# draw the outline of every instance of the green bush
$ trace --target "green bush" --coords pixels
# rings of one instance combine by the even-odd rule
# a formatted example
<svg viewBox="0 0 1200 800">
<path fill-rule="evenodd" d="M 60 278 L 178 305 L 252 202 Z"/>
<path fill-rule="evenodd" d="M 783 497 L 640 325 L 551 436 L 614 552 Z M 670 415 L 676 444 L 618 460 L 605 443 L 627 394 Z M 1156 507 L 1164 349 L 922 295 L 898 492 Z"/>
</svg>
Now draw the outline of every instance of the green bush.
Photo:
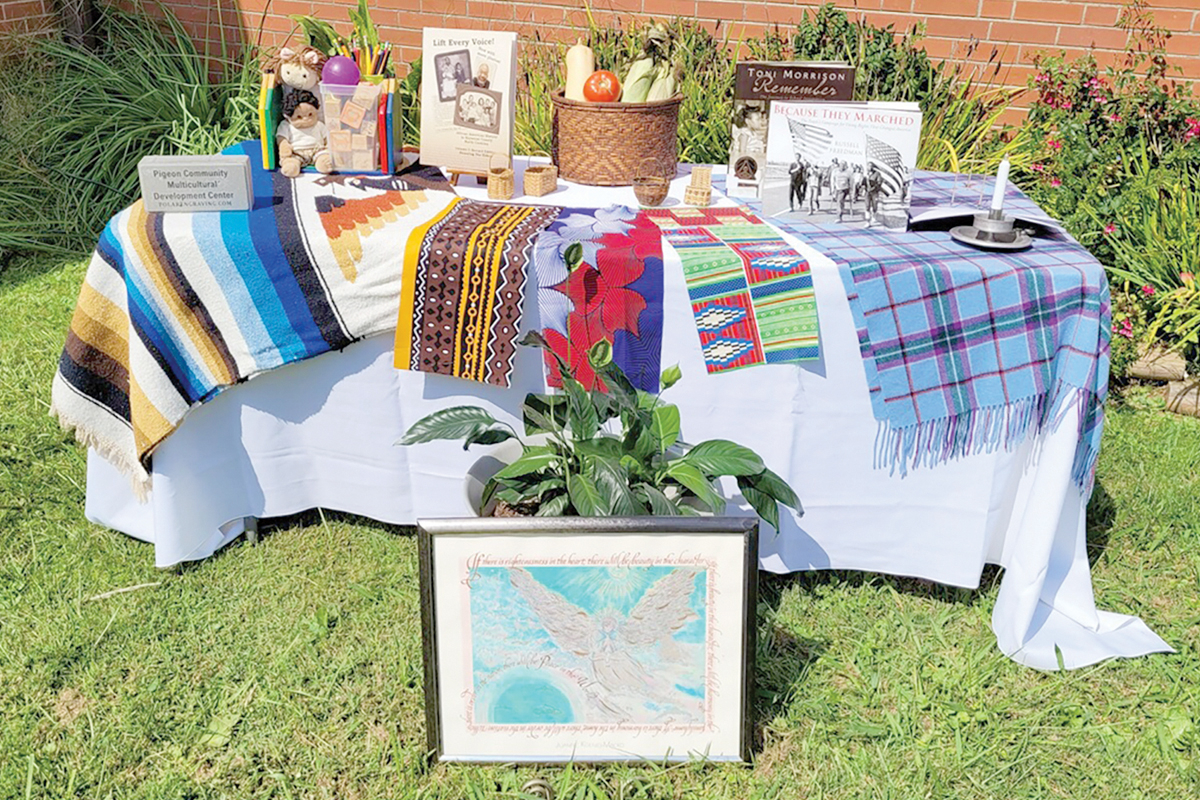
<svg viewBox="0 0 1200 800">
<path fill-rule="evenodd" d="M 1173 80 L 1166 53 L 1167 31 L 1157 26 L 1144 0 L 1131 0 L 1118 18 L 1118 27 L 1128 34 L 1126 50 L 1118 64 L 1102 69 L 1090 53 L 1074 60 L 1052 55 L 1035 57 L 1036 74 L 1030 83 L 1037 95 L 1028 119 L 1021 182 L 1036 200 L 1106 265 L 1114 291 L 1114 345 L 1112 371 L 1118 381 L 1137 347 L 1157 343 L 1182 350 L 1195 366 L 1200 360 L 1200 297 L 1192 277 L 1200 267 L 1200 105 Z"/>
</svg>

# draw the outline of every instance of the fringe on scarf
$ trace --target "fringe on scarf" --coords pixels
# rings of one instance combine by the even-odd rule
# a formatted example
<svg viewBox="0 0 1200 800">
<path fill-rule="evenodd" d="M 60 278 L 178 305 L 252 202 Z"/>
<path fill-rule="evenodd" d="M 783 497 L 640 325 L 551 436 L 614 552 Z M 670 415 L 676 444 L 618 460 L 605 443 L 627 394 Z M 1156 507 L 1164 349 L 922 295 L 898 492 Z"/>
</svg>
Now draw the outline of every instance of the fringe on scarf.
<svg viewBox="0 0 1200 800">
<path fill-rule="evenodd" d="M 883 419 L 878 425 L 875 447 L 875 466 L 905 475 L 919 466 L 931 467 L 965 456 L 1013 449 L 1029 437 L 1045 431 L 1054 432 L 1074 409 L 1078 442 L 1071 477 L 1086 497 L 1091 495 L 1103 421 L 1103 400 L 1093 392 L 1057 381 L 1052 392 L 1000 406 L 968 410 L 950 417 L 925 421 L 898 428 Z"/>
</svg>

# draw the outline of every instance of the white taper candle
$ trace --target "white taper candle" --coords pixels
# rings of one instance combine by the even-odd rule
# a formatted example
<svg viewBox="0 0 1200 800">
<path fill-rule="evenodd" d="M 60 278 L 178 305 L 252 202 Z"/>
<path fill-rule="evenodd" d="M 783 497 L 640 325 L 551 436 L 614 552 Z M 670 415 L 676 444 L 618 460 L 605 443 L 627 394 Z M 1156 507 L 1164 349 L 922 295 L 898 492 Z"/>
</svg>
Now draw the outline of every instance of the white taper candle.
<svg viewBox="0 0 1200 800">
<path fill-rule="evenodd" d="M 1003 201 L 1009 174 L 1010 163 L 1007 157 L 1004 157 L 1000 164 L 991 204 L 991 211 L 1000 211 L 1003 207 Z"/>
</svg>

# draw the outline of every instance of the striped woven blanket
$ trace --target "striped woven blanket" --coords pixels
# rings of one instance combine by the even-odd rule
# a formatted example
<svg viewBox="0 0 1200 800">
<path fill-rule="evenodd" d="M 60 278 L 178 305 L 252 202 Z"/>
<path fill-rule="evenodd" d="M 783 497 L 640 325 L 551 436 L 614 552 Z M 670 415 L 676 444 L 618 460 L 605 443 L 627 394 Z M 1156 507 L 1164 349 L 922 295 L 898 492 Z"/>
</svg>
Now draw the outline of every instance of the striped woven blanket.
<svg viewBox="0 0 1200 800">
<path fill-rule="evenodd" d="M 838 261 L 856 326 L 875 415 L 882 425 L 877 456 L 882 464 L 905 470 L 914 465 L 939 463 L 961 455 L 1019 444 L 1030 433 L 1061 422 L 1065 408 L 1076 408 L 1079 437 L 1073 476 L 1082 490 L 1089 492 L 1102 434 L 1111 327 L 1108 286 L 1103 268 L 1087 250 L 1065 234 L 1039 235 L 1031 249 L 1016 253 L 987 252 L 954 242 L 945 231 L 897 232 L 852 229 L 787 220 L 772 221 Z M 913 184 L 913 206 L 920 197 L 945 195 L 952 177 L 918 172 Z M 1027 218 L 1036 218 L 1032 201 L 1010 185 L 1006 201 Z"/>
<path fill-rule="evenodd" d="M 746 208 L 684 209 L 677 211 L 653 209 L 646 212 L 663 230 L 664 237 L 679 252 L 708 373 L 712 373 L 759 364 L 812 360 L 819 357 L 817 305 L 809 265 L 777 232 Z"/>
<path fill-rule="evenodd" d="M 249 212 L 147 214 L 140 201 L 111 219 L 101 236 L 86 275 L 52 387 L 51 415 L 132 478 L 139 495 L 149 489 L 149 457 L 194 405 L 206 401 L 226 387 L 273 368 L 341 348 L 361 338 L 393 329 L 397 317 L 403 249 L 398 243 L 456 199 L 451 193 L 410 189 L 404 177 L 303 175 L 295 180 L 254 169 L 255 207 Z M 257 142 L 242 145 L 255 165 Z"/>
<path fill-rule="evenodd" d="M 393 360 L 396 368 L 442 374 L 508 387 L 520 324 L 525 273 L 535 239 L 562 211 L 554 206 L 525 206 L 456 200 L 414 231 L 407 245 Z"/>
</svg>

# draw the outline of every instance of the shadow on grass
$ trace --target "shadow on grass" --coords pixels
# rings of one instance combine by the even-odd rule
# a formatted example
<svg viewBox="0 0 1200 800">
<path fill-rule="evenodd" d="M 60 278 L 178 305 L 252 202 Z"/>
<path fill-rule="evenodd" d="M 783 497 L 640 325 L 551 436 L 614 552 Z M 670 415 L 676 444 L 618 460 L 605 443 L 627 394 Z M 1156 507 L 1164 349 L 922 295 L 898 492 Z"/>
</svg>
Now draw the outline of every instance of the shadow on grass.
<svg viewBox="0 0 1200 800">
<path fill-rule="evenodd" d="M 1089 564 L 1093 569 L 1108 545 L 1110 533 L 1115 523 L 1117 512 L 1117 504 L 1105 488 L 1104 483 L 1097 479 L 1086 512 L 1086 545 Z"/>
<path fill-rule="evenodd" d="M 416 536 L 416 526 L 387 523 L 351 513 L 317 508 L 313 508 L 294 514 L 278 517 L 260 518 L 258 522 L 258 535 L 260 543 L 277 534 L 285 534 L 293 530 L 321 526 L 325 524 L 345 524 L 374 530 L 378 532 L 399 536 Z M 174 565 L 169 569 L 180 574 L 203 568 L 205 564 L 227 556 L 236 557 L 238 549 L 247 545 L 247 540 L 243 537 L 232 542 L 207 558 L 196 561 L 187 561 Z"/>
<path fill-rule="evenodd" d="M 762 752 L 766 727 L 784 712 L 795 694 L 802 690 L 804 680 L 811 666 L 816 663 L 828 648 L 827 641 L 798 637 L 777 621 L 779 607 L 787 590 L 793 585 L 801 584 L 818 573 L 795 573 L 784 575 L 760 572 L 758 593 L 757 630 L 754 698 L 752 704 L 752 735 L 751 748 L 756 753 Z"/>
</svg>

